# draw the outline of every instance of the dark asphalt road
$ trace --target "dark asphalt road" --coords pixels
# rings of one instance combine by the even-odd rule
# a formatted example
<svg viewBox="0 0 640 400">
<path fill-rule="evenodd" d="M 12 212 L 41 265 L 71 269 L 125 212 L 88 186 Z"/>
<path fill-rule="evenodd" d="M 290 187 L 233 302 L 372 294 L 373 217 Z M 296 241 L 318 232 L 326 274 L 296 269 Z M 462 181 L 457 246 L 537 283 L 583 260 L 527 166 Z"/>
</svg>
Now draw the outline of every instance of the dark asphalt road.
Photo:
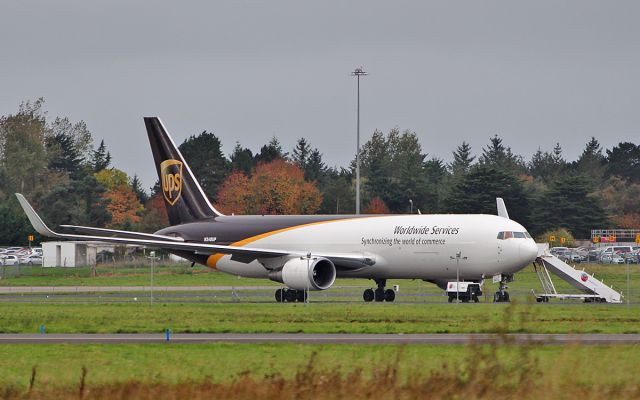
<svg viewBox="0 0 640 400">
<path fill-rule="evenodd" d="M 287 334 L 274 334 L 270 333 L 260 334 L 240 334 L 225 333 L 221 334 L 171 334 L 169 343 L 214 343 L 219 342 L 242 343 L 294 343 L 317 344 L 433 344 L 437 345 L 452 344 L 462 345 L 475 343 L 480 344 L 492 343 L 517 344 L 586 344 L 590 345 L 601 344 L 640 344 L 640 334 L 510 334 L 506 335 L 486 334 L 301 334 L 297 333 Z M 0 344 L 36 344 L 69 343 L 85 344 L 89 343 L 114 344 L 149 343 L 167 343 L 166 334 L 0 334 Z"/>
</svg>

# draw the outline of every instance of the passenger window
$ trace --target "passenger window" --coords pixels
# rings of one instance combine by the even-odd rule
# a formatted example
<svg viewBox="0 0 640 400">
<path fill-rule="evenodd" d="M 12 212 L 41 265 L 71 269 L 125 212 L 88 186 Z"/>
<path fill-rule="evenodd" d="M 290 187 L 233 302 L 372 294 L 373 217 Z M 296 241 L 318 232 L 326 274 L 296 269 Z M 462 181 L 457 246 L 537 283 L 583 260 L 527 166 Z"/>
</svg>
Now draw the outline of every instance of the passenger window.
<svg viewBox="0 0 640 400">
<path fill-rule="evenodd" d="M 506 239 L 513 238 L 513 232 L 507 231 L 505 232 L 504 233 L 504 238 Z"/>
<path fill-rule="evenodd" d="M 499 232 L 497 236 L 497 239 L 502 240 L 504 239 L 504 232 Z"/>
<path fill-rule="evenodd" d="M 517 238 L 525 238 L 525 236 L 523 232 L 514 232 L 514 237 Z"/>
</svg>

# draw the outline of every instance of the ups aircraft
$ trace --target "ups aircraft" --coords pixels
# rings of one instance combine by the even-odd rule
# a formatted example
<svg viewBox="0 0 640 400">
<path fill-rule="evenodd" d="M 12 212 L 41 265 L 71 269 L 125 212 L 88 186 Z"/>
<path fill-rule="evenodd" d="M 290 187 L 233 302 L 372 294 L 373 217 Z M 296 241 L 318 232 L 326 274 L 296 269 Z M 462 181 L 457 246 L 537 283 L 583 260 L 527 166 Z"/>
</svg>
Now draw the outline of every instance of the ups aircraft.
<svg viewBox="0 0 640 400">
<path fill-rule="evenodd" d="M 487 276 L 500 281 L 500 290 L 494 294 L 494 301 L 510 301 L 506 286 L 515 273 L 533 262 L 537 254 L 536 244 L 524 227 L 510 219 L 502 199 L 497 199 L 498 215 L 471 214 L 381 215 L 225 215 L 214 208 L 204 193 L 191 170 L 159 118 L 151 117 L 144 119 L 156 167 L 161 183 L 170 225 L 152 234 L 81 226 L 62 225 L 63 233 L 54 232 L 47 226 L 21 194 L 15 194 L 35 230 L 44 236 L 60 239 L 98 241 L 158 248 L 222 272 L 245 277 L 270 279 L 287 286 L 276 290 L 276 301 L 306 301 L 308 291 L 328 290 L 338 278 L 362 278 L 374 280 L 377 287 L 364 290 L 364 301 L 395 301 L 395 291 L 385 288 L 388 279 L 419 279 L 433 283 L 444 289 L 451 280 L 482 283 Z"/>
</svg>

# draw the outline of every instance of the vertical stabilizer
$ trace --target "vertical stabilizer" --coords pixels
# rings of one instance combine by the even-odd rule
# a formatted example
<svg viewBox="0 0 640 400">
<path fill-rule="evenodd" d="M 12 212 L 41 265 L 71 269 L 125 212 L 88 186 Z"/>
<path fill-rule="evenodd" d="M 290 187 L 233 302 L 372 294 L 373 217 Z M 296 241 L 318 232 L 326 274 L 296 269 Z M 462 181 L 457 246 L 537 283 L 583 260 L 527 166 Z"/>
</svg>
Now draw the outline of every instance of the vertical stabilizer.
<svg viewBox="0 0 640 400">
<path fill-rule="evenodd" d="M 158 117 L 145 117 L 144 120 L 159 179 L 170 224 L 175 225 L 223 215 L 212 206 L 177 147 Z"/>
<path fill-rule="evenodd" d="M 497 206 L 497 210 L 498 216 L 503 217 L 509 219 L 509 216 L 503 199 L 498 197 L 497 199 L 496 197 Z"/>
</svg>

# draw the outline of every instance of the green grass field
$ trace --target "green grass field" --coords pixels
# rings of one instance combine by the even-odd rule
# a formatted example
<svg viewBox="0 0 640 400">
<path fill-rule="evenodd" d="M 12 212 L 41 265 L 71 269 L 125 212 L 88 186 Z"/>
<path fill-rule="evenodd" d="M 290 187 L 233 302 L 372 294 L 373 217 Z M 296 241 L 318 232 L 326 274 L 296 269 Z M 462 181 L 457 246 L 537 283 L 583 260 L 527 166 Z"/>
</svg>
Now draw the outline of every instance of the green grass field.
<svg viewBox="0 0 640 400">
<path fill-rule="evenodd" d="M 467 398 L 580 398 L 633 398 L 640 393 L 640 381 L 636 375 L 639 346 L 475 346 L 315 345 L 279 344 L 240 345 L 222 344 L 193 345 L 0 345 L 0 386 L 5 398 L 44 398 L 76 397 L 93 398 L 216 398 L 257 398 L 310 398 L 379 398 L 383 392 L 394 398 Z M 606 366 L 606 373 L 594 365 L 596 359 L 597 365 Z"/>
<path fill-rule="evenodd" d="M 278 304 L 273 301 L 273 288 L 260 291 L 187 293 L 156 294 L 154 305 L 149 304 L 148 293 L 121 294 L 110 296 L 99 294 L 59 296 L 31 295 L 1 295 L 3 311 L 0 315 L 0 331 L 8 333 L 35 332 L 44 324 L 47 332 L 74 333 L 162 332 L 168 327 L 174 332 L 301 332 L 404 333 L 513 332 L 555 333 L 576 332 L 601 333 L 640 333 L 640 305 L 636 300 L 640 291 L 639 267 L 632 264 L 632 305 L 584 304 L 573 301 L 536 304 L 530 290 L 540 285 L 532 268 L 523 270 L 509 286 L 515 305 L 491 304 L 491 294 L 497 289 L 490 281 L 486 281 L 485 294 L 480 304 L 448 304 L 443 292 L 434 285 L 417 280 L 391 281 L 387 285 L 401 284 L 397 302 L 392 304 L 364 303 L 361 298 L 362 288 L 372 286 L 368 280 L 340 280 L 335 284 L 343 287 L 310 294 L 310 304 Z M 55 285 L 64 282 L 95 285 L 99 282 L 135 284 L 136 280 L 149 277 L 134 268 L 115 269 L 110 276 L 104 271 L 97 278 L 69 274 L 89 274 L 90 270 L 40 269 L 41 275 L 35 274 L 5 279 L 3 285 L 15 281 L 27 284 Z M 270 285 L 269 281 L 234 277 L 226 274 L 173 266 L 163 268 L 156 279 L 176 285 Z M 586 269 L 618 287 L 625 286 L 626 266 L 591 266 Z M 559 291 L 576 292 L 560 279 L 555 279 Z"/>
<path fill-rule="evenodd" d="M 160 333 L 169 328 L 176 333 L 209 333 L 294 332 L 317 333 L 450 333 L 483 332 L 582 333 L 640 333 L 640 307 L 615 306 L 598 304 L 581 305 L 515 304 L 508 305 L 500 304 L 346 304 L 335 303 L 287 304 L 228 304 L 14 304 L 4 305 L 0 318 L 0 331 L 4 333 L 37 333 L 43 323 L 48 333 Z"/>
<path fill-rule="evenodd" d="M 0 345 L 0 397 L 13 399 L 104 398 L 174 399 L 179 398 L 311 399 L 320 398 L 444 398 L 536 399 L 541 398 L 640 398 L 640 380 L 637 373 L 640 345 L 600 346 L 443 346 L 256 344 L 167 344 L 133 345 Z M 278 304 L 273 301 L 272 290 L 243 292 L 237 299 L 226 292 L 192 298 L 189 293 L 159 294 L 152 306 L 146 296 L 134 301 L 132 293 L 103 298 L 100 294 L 85 296 L 1 296 L 0 333 L 37 333 L 43 323 L 48 333 L 162 333 L 168 327 L 173 333 L 196 332 L 420 333 L 511 332 L 550 333 L 640 333 L 640 269 L 631 265 L 631 306 L 572 302 L 535 303 L 530 291 L 541 287 L 531 267 L 518 274 L 509 289 L 515 300 L 512 304 L 492 304 L 489 297 L 496 287 L 488 280 L 484 291 L 490 295 L 479 304 L 449 304 L 439 288 L 421 281 L 389 281 L 387 285 L 400 284 L 398 303 L 364 303 L 361 299 L 362 288 L 372 286 L 369 280 L 338 280 L 336 289 L 312 294 L 310 304 Z M 98 268 L 98 277 L 92 277 L 89 268 L 5 270 L 0 284 L 7 286 L 148 286 L 150 270 L 140 267 Z M 154 280 L 157 286 L 281 286 L 265 280 L 242 279 L 196 267 L 161 266 Z M 585 269 L 619 288 L 626 287 L 626 266 L 592 266 Z M 560 292 L 576 292 L 557 277 L 556 286 Z"/>
<path fill-rule="evenodd" d="M 150 270 L 148 266 L 138 266 L 110 267 L 97 268 L 97 276 L 92 276 L 90 268 L 5 267 L 4 279 L 0 279 L 0 286 L 53 286 L 62 291 L 67 286 L 104 286 L 108 287 L 131 286 L 150 287 Z M 257 292 L 248 292 L 242 293 L 229 291 L 212 294 L 211 299 L 197 301 L 225 302 L 234 301 L 273 302 L 273 290 L 283 285 L 264 279 L 242 278 L 214 271 L 205 267 L 182 265 L 159 266 L 154 276 L 154 286 L 232 286 L 238 288 L 245 286 L 269 286 L 274 288 Z M 397 298 L 397 302 L 447 302 L 442 290 L 432 284 L 417 280 L 389 280 L 387 286 L 400 284 L 400 291 Z M 375 285 L 372 281 L 363 279 L 338 279 L 331 290 L 311 293 L 312 300 L 326 302 L 335 301 L 362 302 L 362 289 Z M 528 267 L 515 275 L 515 281 L 509 284 L 509 290 L 513 298 L 523 303 L 533 300 L 532 290 L 541 293 L 541 285 L 532 267 Z M 583 268 L 619 291 L 626 292 L 627 265 L 618 265 L 583 264 L 577 268 Z M 640 303 L 640 265 L 630 265 L 630 294 L 629 298 L 632 303 Z M 557 277 L 552 277 L 559 293 L 580 293 L 575 289 Z M 491 280 L 486 280 L 483 302 L 490 302 L 497 287 Z M 119 301 L 132 301 L 140 295 L 132 295 L 127 298 L 123 297 Z M 177 300 L 174 295 L 170 301 L 195 301 L 186 297 Z M 91 300 L 82 299 L 78 301 L 108 301 L 100 298 Z"/>
</svg>

